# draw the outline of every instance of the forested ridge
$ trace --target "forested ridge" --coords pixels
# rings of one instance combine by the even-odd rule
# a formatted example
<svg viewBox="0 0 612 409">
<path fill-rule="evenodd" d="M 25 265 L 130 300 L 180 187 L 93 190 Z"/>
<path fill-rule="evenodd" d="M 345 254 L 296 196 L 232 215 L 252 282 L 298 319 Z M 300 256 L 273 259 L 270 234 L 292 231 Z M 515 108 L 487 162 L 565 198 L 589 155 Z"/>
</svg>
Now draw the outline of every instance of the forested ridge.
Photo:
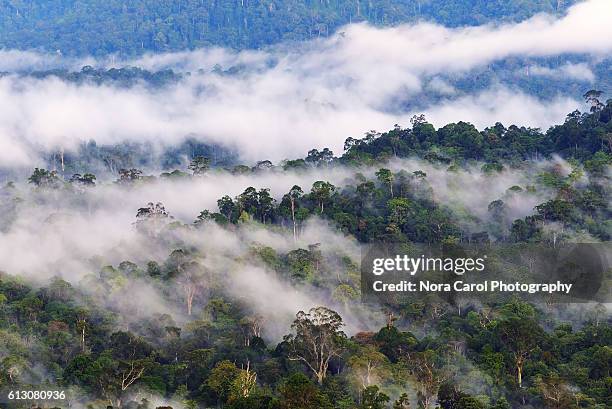
<svg viewBox="0 0 612 409">
<path fill-rule="evenodd" d="M 348 171 L 341 184 L 318 179 L 309 186 L 290 186 L 278 201 L 266 186 L 249 187 L 237 196 L 218 196 L 217 208 L 203 209 L 189 221 L 181 221 L 162 203 L 141 203 L 129 227 L 154 251 L 133 254 L 111 265 L 99 255 L 88 261 L 98 269 L 75 282 L 57 276 L 35 284 L 8 271 L 0 273 L 0 386 L 12 389 L 63 389 L 74 400 L 97 407 L 152 408 L 161 403 L 182 407 L 265 408 L 444 408 L 606 408 L 612 406 L 612 334 L 609 311 L 604 304 L 564 305 L 530 304 L 518 299 L 508 302 L 460 305 L 416 302 L 408 298 L 386 305 L 361 305 L 358 259 L 337 244 L 352 236 L 358 245 L 373 242 L 406 243 L 445 243 L 486 242 L 555 244 L 583 240 L 610 242 L 610 166 L 612 162 L 612 101 L 602 102 L 602 93 L 593 90 L 584 95 L 592 107 L 589 113 L 572 112 L 563 123 L 546 131 L 498 124 L 480 131 L 463 121 L 436 129 L 422 116 L 414 116 L 410 128 L 397 127 L 385 133 L 370 132 L 363 138 L 347 138 L 344 154 L 337 156 L 328 149 L 312 149 L 304 159 L 230 166 L 211 163 L 205 151 L 192 151 L 188 168 L 169 170 L 156 177 L 130 166 L 117 169 L 116 180 L 104 183 L 86 169 L 71 175 L 75 163 L 56 161 L 51 169 L 35 169 L 27 181 L 8 182 L 0 191 L 2 213 L 0 228 L 8 233 L 19 229 L 19 216 L 31 206 L 49 205 L 55 211 L 45 216 L 40 230 L 57 229 L 70 220 L 70 209 L 80 207 L 93 224 L 98 204 L 91 201 L 101 189 L 117 189 L 121 196 L 155 184 L 199 183 L 221 175 L 234 178 L 292 174 L 325 174 L 335 169 Z M 252 275 L 261 269 L 295 292 L 319 294 L 329 305 L 297 312 L 293 324 L 280 329 L 284 337 L 272 337 L 265 329 L 276 324 L 272 308 L 265 314 L 253 308 L 249 297 L 267 297 L 266 293 L 236 296 L 227 291 L 238 283 L 231 274 L 248 266 Z M 482 175 L 484 183 L 506 183 L 505 173 L 525 175 L 525 184 L 508 186 L 500 198 L 481 205 L 482 212 L 441 200 L 435 177 Z M 346 318 L 362 310 L 376 328 L 348 334 Z M 536 203 L 527 216 L 513 219 L 510 203 Z M 150 304 L 133 295 L 143 286 L 159 292 L 161 298 Z M 304 242 L 314 222 L 316 231 L 330 231 L 327 241 Z M 203 250 L 233 236 L 230 249 Z M 296 246 L 282 247 L 265 235 L 275 235 Z M 131 243 L 120 243 L 111 253 L 120 252 Z M 154 311 L 135 321 L 128 320 L 148 310 Z M 220 257 L 225 260 L 214 269 L 210 263 Z"/>
<path fill-rule="evenodd" d="M 114 0 L 97 1 L 55 0 L 1 0 L 0 5 L 0 48 L 37 49 L 69 55 L 91 55 L 100 56 L 112 53 L 124 55 L 139 55 L 146 51 L 172 51 L 216 45 L 233 48 L 256 48 L 282 41 L 306 40 L 331 35 L 340 25 L 363 21 L 382 26 L 428 19 L 448 26 L 476 25 L 494 21 L 519 21 L 540 12 L 561 13 L 575 1 L 539 0 L 482 1 L 447 0 L 359 0 L 305 1 L 283 0 L 266 1 L 256 0 L 187 0 L 173 1 L 143 0 L 126 2 Z"/>
</svg>

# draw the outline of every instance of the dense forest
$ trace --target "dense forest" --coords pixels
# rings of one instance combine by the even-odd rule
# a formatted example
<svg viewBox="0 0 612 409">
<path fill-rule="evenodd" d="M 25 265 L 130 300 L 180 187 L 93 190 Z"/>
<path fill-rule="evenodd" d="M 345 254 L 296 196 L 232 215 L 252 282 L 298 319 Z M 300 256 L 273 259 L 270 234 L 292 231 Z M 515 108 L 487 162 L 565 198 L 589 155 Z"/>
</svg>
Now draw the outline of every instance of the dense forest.
<svg viewBox="0 0 612 409">
<path fill-rule="evenodd" d="M 602 409 L 612 407 L 612 333 L 609 304 L 545 305 L 516 299 L 506 302 L 453 304 L 416 302 L 408 297 L 385 305 L 361 304 L 358 249 L 368 243 L 461 243 L 476 240 L 513 244 L 537 243 L 548 245 L 575 241 L 610 242 L 610 166 L 612 162 L 612 101 L 602 102 L 602 93 L 594 90 L 584 94 L 592 109 L 588 113 L 574 112 L 548 131 L 498 124 L 480 131 L 466 121 L 435 128 L 422 116 L 414 116 L 411 126 L 346 140 L 344 154 L 337 156 L 328 149 L 312 149 L 304 159 L 229 166 L 213 161 L 203 148 L 191 150 L 189 166 L 154 176 L 124 162 L 106 168 L 116 180 L 105 181 L 85 169 L 72 175 L 73 164 L 56 162 L 48 169 L 36 168 L 27 181 L 8 182 L 0 191 L 0 230 L 16 241 L 27 231 L 23 216 L 34 220 L 32 234 L 53 237 L 49 247 L 31 248 L 52 265 L 30 265 L 29 274 L 11 270 L 0 273 L 0 386 L 14 390 L 63 390 L 67 399 L 55 403 L 60 407 L 114 407 L 144 409 L 162 405 L 187 408 L 372 409 L 440 408 L 444 409 L 577 408 Z M 186 184 L 189 194 L 197 197 L 199 183 L 216 183 L 227 189 L 246 180 L 253 183 L 238 195 L 222 194 L 214 198 L 217 208 L 203 208 L 188 221 L 175 216 L 168 203 L 143 202 L 150 194 Z M 74 267 L 86 234 L 70 226 L 79 216 L 90 229 L 113 230 L 113 218 L 103 219 L 104 207 L 118 201 L 120 208 L 127 196 L 141 201 L 123 227 L 132 235 L 109 248 L 107 258 L 98 247 Z M 295 313 L 293 322 L 286 323 L 275 315 L 283 305 L 290 305 L 304 293 L 323 301 Z M 457 192 L 473 195 L 482 188 L 469 182 L 501 187 L 499 198 L 473 206 Z M 279 196 L 259 181 L 287 181 L 286 177 L 311 179 L 311 185 L 285 185 Z M 450 200 L 445 200 L 441 185 L 455 184 Z M 73 243 L 62 259 L 61 242 Z M 324 177 L 341 171 L 334 184 Z M 50 277 L 36 273 L 36 269 L 51 271 Z M 75 280 L 70 271 L 85 270 Z M 529 209 L 517 213 L 516 204 Z M 105 205 L 100 197 L 113 196 Z M 81 233 L 74 243 L 69 235 Z M 12 401 L 7 408 L 21 407 Z"/>
<path fill-rule="evenodd" d="M 612 409 L 612 98 L 610 0 L 579 0 L 0 0 L 0 409 Z M 448 285 L 447 272 L 455 283 L 500 282 L 538 288 L 562 283 L 568 292 L 513 290 L 396 290 L 408 281 Z M 462 271 L 415 266 L 433 254 L 464 262 Z M 411 257 L 413 270 L 386 267 L 401 254 Z M 484 268 L 477 273 L 465 267 L 477 251 Z M 372 289 L 372 280 L 391 284 L 385 293 Z M 384 272 L 370 269 L 379 252 Z"/>
<path fill-rule="evenodd" d="M 36 49 L 68 55 L 89 55 L 100 56 L 112 53 L 124 55 L 139 55 L 146 51 L 173 51 L 215 45 L 233 48 L 256 48 L 282 41 L 306 40 L 329 35 L 342 25 L 363 21 L 378 25 L 389 25 L 420 20 L 430 20 L 449 26 L 476 25 L 494 21 L 520 21 L 539 12 L 562 13 L 576 1 L 570 0 L 508 0 L 504 1 L 430 0 L 362 0 L 302 1 L 280 0 L 269 1 L 251 0 L 198 0 L 160 1 L 143 0 L 126 2 L 113 0 L 100 1 L 50 0 L 1 0 L 0 5 L 0 48 L 25 49 Z"/>
</svg>

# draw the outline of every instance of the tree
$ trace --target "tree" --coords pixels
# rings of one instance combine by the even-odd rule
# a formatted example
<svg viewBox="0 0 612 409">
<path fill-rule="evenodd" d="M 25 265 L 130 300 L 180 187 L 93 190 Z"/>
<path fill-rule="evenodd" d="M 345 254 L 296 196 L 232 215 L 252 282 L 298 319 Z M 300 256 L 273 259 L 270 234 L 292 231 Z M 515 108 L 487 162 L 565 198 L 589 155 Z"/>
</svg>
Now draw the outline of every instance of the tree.
<svg viewBox="0 0 612 409">
<path fill-rule="evenodd" d="M 256 382 L 257 376 L 255 372 L 250 369 L 250 362 L 247 362 L 246 369 L 240 369 L 238 373 L 232 384 L 231 392 L 229 397 L 231 401 L 232 400 L 244 398 L 248 398 L 254 391 L 256 387 Z"/>
<path fill-rule="evenodd" d="M 129 184 L 133 183 L 142 179 L 142 171 L 138 169 L 134 168 L 128 169 L 119 169 L 119 178 L 118 183 L 123 184 Z"/>
<path fill-rule="evenodd" d="M 501 340 L 511 353 L 513 357 L 513 361 L 516 372 L 518 387 L 521 388 L 523 381 L 523 369 L 526 362 L 529 358 L 531 354 L 543 337 L 542 331 L 539 325 L 531 319 L 518 317 L 513 317 L 504 320 L 499 324 L 498 329 Z"/>
<path fill-rule="evenodd" d="M 300 373 L 295 373 L 288 378 L 280 387 L 281 396 L 280 409 L 332 409 L 333 405 L 329 401 L 307 377 Z"/>
<path fill-rule="evenodd" d="M 239 323 L 244 337 L 244 345 L 248 347 L 253 337 L 261 338 L 261 333 L 264 321 L 264 317 L 260 315 L 255 315 L 242 318 Z"/>
<path fill-rule="evenodd" d="M 266 222 L 266 217 L 270 216 L 274 209 L 274 205 L 275 201 L 270 194 L 270 189 L 266 188 L 261 188 L 257 194 L 257 198 L 258 204 L 257 208 L 259 213 L 261 217 L 261 221 L 264 225 Z"/>
<path fill-rule="evenodd" d="M 578 408 L 575 397 L 570 388 L 559 376 L 554 374 L 550 376 L 537 378 L 536 384 L 547 408 L 554 409 L 571 409 Z"/>
<path fill-rule="evenodd" d="M 140 338 L 126 332 L 117 332 L 111 335 L 109 349 L 100 354 L 96 359 L 82 354 L 71 362 L 66 370 L 68 377 L 74 377 L 94 390 L 108 401 L 111 406 L 121 407 L 124 396 L 127 390 L 138 382 L 153 363 L 152 355 L 152 348 Z"/>
<path fill-rule="evenodd" d="M 318 149 L 313 149 L 309 151 L 308 151 L 306 159 L 305 157 L 305 162 L 315 167 L 319 159 L 319 153 Z"/>
<path fill-rule="evenodd" d="M 376 173 L 376 175 L 379 181 L 389 187 L 391 197 L 393 197 L 393 189 L 394 175 L 390 170 L 385 168 L 380 168 Z"/>
<path fill-rule="evenodd" d="M 224 402 L 228 400 L 232 391 L 234 384 L 240 373 L 240 369 L 236 367 L 236 365 L 230 361 L 225 360 L 217 363 L 211 371 L 210 375 L 207 380 L 207 386 L 211 388 L 216 394 L 220 402 Z"/>
<path fill-rule="evenodd" d="M 301 282 L 312 279 L 315 269 L 311 252 L 305 249 L 299 249 L 291 250 L 285 257 L 289 272 L 292 280 Z"/>
<path fill-rule="evenodd" d="M 311 193 L 318 203 L 320 208 L 320 213 L 322 214 L 324 210 L 324 203 L 330 199 L 332 193 L 335 191 L 336 187 L 329 182 L 321 181 L 315 181 L 312 186 Z"/>
<path fill-rule="evenodd" d="M 599 98 L 600 98 L 603 93 L 602 91 L 592 89 L 588 91 L 583 95 L 585 102 L 591 105 L 590 111 L 592 112 L 596 112 L 601 110 L 604 106 L 604 104 L 600 102 Z"/>
<path fill-rule="evenodd" d="M 558 221 L 566 223 L 570 220 L 574 208 L 572 204 L 565 200 L 553 199 L 541 204 L 536 206 L 535 209 L 537 213 L 542 219 L 552 221 Z"/>
<path fill-rule="evenodd" d="M 200 176 L 205 174 L 209 170 L 210 166 L 210 159 L 206 157 L 202 156 L 197 156 L 193 158 L 188 166 L 188 169 L 191 170 L 194 176 Z"/>
<path fill-rule="evenodd" d="M 442 409 L 485 409 L 485 405 L 475 398 L 461 391 L 453 384 L 446 382 L 440 386 L 438 394 L 438 401 Z"/>
<path fill-rule="evenodd" d="M 191 317 L 192 311 L 193 300 L 195 296 L 203 287 L 208 280 L 208 275 L 206 269 L 198 262 L 192 260 L 181 264 L 178 267 L 179 276 L 178 280 L 184 291 L 185 295 L 185 302 L 187 314 Z"/>
<path fill-rule="evenodd" d="M 487 211 L 492 214 L 491 215 L 494 220 L 504 220 L 506 212 L 506 207 L 505 203 L 501 200 L 494 200 L 488 204 Z"/>
<path fill-rule="evenodd" d="M 481 168 L 481 170 L 484 174 L 489 175 L 496 173 L 500 173 L 504 170 L 504 166 L 500 163 L 495 162 L 493 163 L 488 163 L 484 164 Z"/>
<path fill-rule="evenodd" d="M 343 349 L 343 340 L 347 337 L 341 330 L 344 324 L 339 314 L 332 310 L 325 307 L 320 306 L 310 309 L 308 313 L 301 311 L 296 314 L 296 319 L 292 325 L 292 329 L 296 333 L 284 337 L 290 348 L 289 359 L 303 362 L 314 374 L 319 384 L 322 384 L 326 376 L 329 365 L 331 359 L 339 356 Z"/>
<path fill-rule="evenodd" d="M 264 161 L 259 161 L 255 166 L 255 170 L 259 171 L 263 171 L 270 170 L 273 168 L 273 163 L 269 160 L 262 160 Z"/>
<path fill-rule="evenodd" d="M 164 205 L 159 202 L 154 204 L 150 201 L 146 207 L 139 208 L 137 212 L 135 225 L 149 235 L 157 236 L 160 232 L 173 218 L 165 209 Z"/>
<path fill-rule="evenodd" d="M 349 137 L 345 140 L 343 148 L 346 152 L 350 151 L 353 147 L 359 144 L 359 140 L 356 139 L 351 137 Z"/>
<path fill-rule="evenodd" d="M 60 179 L 56 171 L 49 171 L 45 169 L 35 168 L 32 174 L 28 179 L 28 182 L 38 187 L 43 188 L 56 188 L 60 187 Z"/>
<path fill-rule="evenodd" d="M 350 303 L 359 298 L 359 294 L 351 285 L 347 284 L 339 284 L 334 290 L 332 294 L 333 300 L 341 304 L 346 307 L 348 307 Z"/>
<path fill-rule="evenodd" d="M 390 361 L 395 363 L 411 351 L 411 350 L 418 342 L 412 333 L 399 331 L 395 326 L 384 326 L 379 332 L 374 335 L 374 339 L 379 345 L 379 350 L 388 357 Z"/>
<path fill-rule="evenodd" d="M 408 393 L 402 393 L 402 395 L 395 401 L 393 405 L 393 409 L 409 409 L 410 407 L 410 400 L 407 394 Z"/>
<path fill-rule="evenodd" d="M 295 242 L 297 239 L 297 226 L 295 212 L 296 214 L 296 204 L 303 194 L 303 190 L 298 186 L 294 185 L 290 190 L 287 196 L 289 198 L 292 221 L 293 227 L 293 237 Z"/>
<path fill-rule="evenodd" d="M 11 354 L 3 357 L 0 361 L 0 380 L 6 380 L 3 384 L 7 381 L 11 384 L 15 384 L 17 385 L 21 383 L 20 375 L 28 373 L 28 363 L 26 359 L 22 356 L 15 354 Z"/>
<path fill-rule="evenodd" d="M 362 397 L 362 402 L 359 409 L 385 409 L 387 403 L 390 399 L 387 395 L 379 391 L 378 386 L 369 386 L 363 390 Z"/>
<path fill-rule="evenodd" d="M 226 195 L 221 198 L 222 199 L 217 200 L 217 204 L 219 209 L 219 212 L 225 216 L 229 222 L 232 222 L 232 216 L 236 210 L 236 206 L 234 202 L 231 197 Z"/>
<path fill-rule="evenodd" d="M 76 322 L 76 328 L 78 332 L 81 346 L 81 352 L 84 354 L 86 351 L 86 335 L 89 327 L 88 320 L 88 312 L 82 309 L 78 311 Z"/>
<path fill-rule="evenodd" d="M 320 153 L 319 157 L 319 161 L 322 163 L 326 166 L 327 166 L 333 161 L 334 157 L 333 151 L 332 151 L 328 148 L 324 148 Z"/>
<path fill-rule="evenodd" d="M 96 176 L 90 173 L 86 173 L 83 175 L 76 173 L 71 177 L 69 181 L 70 183 L 82 186 L 94 186 L 95 184 Z"/>
<path fill-rule="evenodd" d="M 409 200 L 404 198 L 395 198 L 388 201 L 387 204 L 390 213 L 389 217 L 389 221 L 399 226 L 404 225 L 408 220 L 408 218 L 411 212 L 411 205 Z"/>
<path fill-rule="evenodd" d="M 422 352 L 418 352 L 413 354 L 409 364 L 414 375 L 418 383 L 418 395 L 421 405 L 426 409 L 430 407 L 433 402 L 439 387 L 446 380 L 446 375 L 442 369 L 439 353 L 433 350 L 429 349 Z"/>
<path fill-rule="evenodd" d="M 257 215 L 259 207 L 259 194 L 254 187 L 247 187 L 242 194 L 236 197 L 236 201 L 238 205 L 238 213 L 247 212 L 249 216 L 253 217 L 253 216 Z"/>
<path fill-rule="evenodd" d="M 348 363 L 354 376 L 358 379 L 361 389 L 366 389 L 372 385 L 372 383 L 380 379 L 385 379 L 389 374 L 387 367 L 389 365 L 389 361 L 385 355 L 378 351 L 376 347 L 372 345 L 366 345 L 349 358 Z"/>
<path fill-rule="evenodd" d="M 252 169 L 248 166 L 240 164 L 241 165 L 237 165 L 232 168 L 231 173 L 234 175 L 241 175 L 251 173 Z"/>
</svg>

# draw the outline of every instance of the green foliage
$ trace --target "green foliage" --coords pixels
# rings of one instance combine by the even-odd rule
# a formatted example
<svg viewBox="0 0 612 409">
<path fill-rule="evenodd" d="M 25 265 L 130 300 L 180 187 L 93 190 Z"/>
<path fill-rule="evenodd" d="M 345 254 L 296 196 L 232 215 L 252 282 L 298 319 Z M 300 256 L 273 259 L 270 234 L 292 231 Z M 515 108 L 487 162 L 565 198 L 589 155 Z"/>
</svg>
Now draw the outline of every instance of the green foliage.
<svg viewBox="0 0 612 409">
<path fill-rule="evenodd" d="M 278 408 L 285 409 L 291 409 L 295 408 L 306 409 L 329 409 L 333 408 L 327 397 L 316 387 L 314 383 L 301 373 L 297 373 L 290 376 L 280 388 L 281 398 L 281 402 Z"/>
<path fill-rule="evenodd" d="M 499 224 L 499 240 L 548 244 L 552 227 L 558 226 L 553 240 L 565 240 L 565 231 L 587 231 L 600 240 L 609 239 L 608 178 L 609 148 L 600 140 L 595 152 L 588 134 L 611 126 L 602 120 L 604 107 L 586 115 L 571 115 L 567 122 L 543 135 L 538 131 L 497 125 L 480 133 L 464 122 L 436 130 L 421 117 L 414 118 L 412 129 L 395 128 L 386 134 L 369 134 L 364 141 L 348 140 L 345 156 L 332 160 L 330 151 L 311 151 L 301 163 L 304 167 L 375 164 L 376 175 L 355 173 L 339 187 L 320 179 L 309 190 L 294 185 L 277 204 L 267 187 L 249 187 L 236 197 L 224 196 L 217 201 L 219 212 L 201 211 L 194 224 L 169 223 L 170 216 L 161 203 L 139 208 L 135 227 L 163 222 L 158 235 L 146 236 L 147 241 L 168 253 L 120 261 L 92 260 L 100 269 L 75 285 L 56 277 L 35 287 L 0 271 L 0 383 L 18 388 L 52 382 L 84 392 L 89 400 L 144 409 L 146 401 L 125 402 L 136 391 L 178 401 L 189 407 L 263 408 L 385 408 L 432 407 L 437 399 L 442 409 L 533 407 L 602 408 L 611 405 L 612 330 L 605 305 L 563 306 L 535 305 L 520 301 L 460 306 L 410 300 L 382 305 L 360 304 L 358 261 L 332 243 L 305 244 L 302 229 L 311 215 L 324 220 L 362 243 L 381 241 L 435 243 L 489 242 L 488 232 L 474 232 L 465 227 L 465 220 L 482 224 L 474 215 L 436 200 L 431 184 L 439 171 L 460 172 L 475 159 L 486 160 L 485 172 L 493 173 L 523 165 L 523 159 L 549 154 L 567 144 L 564 164 L 538 168 L 539 175 L 519 186 L 501 187 L 501 197 L 490 202 L 482 212 Z M 346 311 L 356 311 L 350 322 L 361 316 L 374 323 L 385 310 L 387 325 L 375 332 L 362 332 L 346 337 L 342 315 L 324 306 L 298 313 L 282 342 L 275 344 L 267 329 L 282 325 L 276 313 L 258 315 L 242 297 L 229 298 L 227 283 L 203 269 L 217 257 L 178 238 L 168 224 L 196 236 L 206 232 L 248 232 L 255 227 L 285 234 L 290 244 L 275 247 L 251 241 L 236 248 L 235 266 L 258 265 L 292 291 L 313 288 Z M 29 179 L 31 194 L 38 200 L 48 194 L 71 200 L 98 188 L 92 173 L 75 174 L 66 184 L 56 172 L 38 168 Z M 175 321 L 170 314 L 152 312 L 132 320 L 120 309 L 134 306 L 133 288 L 144 284 L 157 291 L 162 306 L 170 311 L 183 310 L 189 298 L 190 310 Z M 394 171 L 378 160 L 417 154 L 433 163 L 429 177 L 424 171 Z M 117 190 L 137 189 L 155 179 L 130 166 L 121 171 Z M 510 221 L 513 201 L 524 198 L 540 199 L 530 216 Z M 264 160 L 256 166 L 227 170 L 252 174 L 282 171 Z M 0 199 L 14 200 L 17 187 L 8 185 L 0 191 Z M 215 172 L 205 160 L 191 171 Z M 193 178 L 180 170 L 162 176 L 170 178 Z M 550 146 L 545 137 L 554 135 Z"/>
<path fill-rule="evenodd" d="M 44 49 L 53 52 L 58 50 L 67 55 L 103 55 L 111 53 L 135 55 L 150 51 L 164 51 L 181 50 L 213 45 L 219 45 L 234 48 L 257 48 L 283 40 L 288 41 L 311 39 L 330 35 L 336 28 L 351 22 L 367 21 L 376 25 L 393 25 L 401 22 L 431 19 L 449 26 L 473 25 L 495 20 L 520 20 L 539 12 L 560 12 L 574 1 L 563 2 L 563 9 L 556 10 L 551 2 L 542 0 L 495 2 L 473 2 L 464 0 L 396 1 L 377 0 L 357 3 L 346 0 L 326 2 L 283 0 L 272 3 L 253 1 L 236 2 L 227 0 L 217 1 L 183 0 L 168 2 L 145 0 L 132 1 L 128 4 L 115 0 L 79 2 L 73 0 L 45 1 L 33 2 L 0 2 L 0 48 Z"/>
<path fill-rule="evenodd" d="M 207 381 L 207 385 L 217 396 L 220 402 L 226 401 L 229 397 L 235 381 L 239 375 L 240 371 L 233 362 L 227 361 L 222 361 L 216 364 L 214 368 L 212 369 Z"/>
<path fill-rule="evenodd" d="M 35 168 L 33 174 L 28 178 L 28 182 L 39 188 L 59 188 L 61 185 L 61 181 L 56 171 L 50 171 L 43 169 Z"/>
<path fill-rule="evenodd" d="M 382 409 L 386 408 L 386 404 L 390 399 L 387 395 L 379 391 L 379 388 L 376 386 L 369 386 L 363 390 L 362 395 L 362 401 L 360 409 Z"/>
<path fill-rule="evenodd" d="M 345 144 L 345 152 L 340 161 L 347 164 L 370 163 L 373 159 L 382 160 L 387 159 L 390 152 L 399 157 L 419 156 L 433 163 L 450 164 L 451 160 L 462 162 L 472 159 L 487 162 L 482 169 L 486 172 L 500 172 L 503 168 L 502 162 L 515 163 L 528 159 L 548 157 L 554 153 L 583 160 L 589 160 L 588 165 L 591 169 L 601 172 L 604 165 L 608 163 L 612 147 L 608 141 L 612 124 L 607 112 L 612 110 L 612 101 L 608 101 L 604 106 L 594 111 L 584 114 L 577 111 L 569 114 L 564 124 L 553 126 L 544 134 L 540 130 L 512 125 L 507 128 L 498 123 L 479 132 L 473 125 L 465 122 L 451 123 L 436 130 L 423 116 L 413 118 L 411 128 L 403 128 L 397 127 L 385 133 L 369 133 L 362 139 L 349 138 Z"/>
</svg>

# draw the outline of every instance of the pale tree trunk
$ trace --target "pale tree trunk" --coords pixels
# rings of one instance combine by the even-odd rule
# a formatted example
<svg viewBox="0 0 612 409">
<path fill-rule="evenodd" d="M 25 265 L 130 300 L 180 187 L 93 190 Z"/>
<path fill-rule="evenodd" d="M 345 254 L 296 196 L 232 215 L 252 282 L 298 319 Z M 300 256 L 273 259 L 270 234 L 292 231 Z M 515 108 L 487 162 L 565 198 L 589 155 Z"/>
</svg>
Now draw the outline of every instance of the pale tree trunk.
<svg viewBox="0 0 612 409">
<path fill-rule="evenodd" d="M 293 227 L 293 234 L 294 242 L 297 241 L 297 229 L 295 215 L 295 199 L 293 198 L 290 199 L 291 203 L 291 208 Z"/>
<path fill-rule="evenodd" d="M 366 387 L 369 387 L 371 383 L 371 378 L 372 366 L 371 362 L 368 362 L 367 366 L 366 377 Z"/>
<path fill-rule="evenodd" d="M 195 293 L 195 285 L 186 285 L 185 292 L 186 290 L 186 299 L 187 313 L 190 317 L 192 314 L 192 308 L 193 300 Z"/>
<path fill-rule="evenodd" d="M 517 380 L 519 388 L 522 388 L 522 371 L 524 363 L 524 359 L 520 356 L 519 355 L 516 359 L 517 376 Z"/>
</svg>

